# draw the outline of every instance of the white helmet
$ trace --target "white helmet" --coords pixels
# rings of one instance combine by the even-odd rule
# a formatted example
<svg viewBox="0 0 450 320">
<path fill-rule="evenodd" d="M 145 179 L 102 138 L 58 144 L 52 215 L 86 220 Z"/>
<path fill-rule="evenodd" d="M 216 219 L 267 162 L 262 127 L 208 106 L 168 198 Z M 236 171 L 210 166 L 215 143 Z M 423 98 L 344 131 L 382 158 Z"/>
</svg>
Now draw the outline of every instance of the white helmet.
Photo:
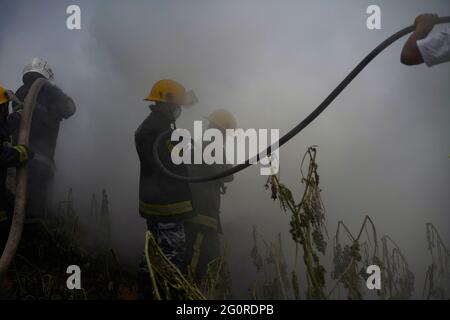
<svg viewBox="0 0 450 320">
<path fill-rule="evenodd" d="M 52 79 L 54 75 L 52 70 L 49 66 L 46 60 L 39 58 L 33 58 L 30 63 L 29 63 L 25 66 L 23 70 L 22 75 L 24 75 L 30 72 L 35 72 L 40 74 L 44 76 L 47 80 L 51 80 Z"/>
</svg>

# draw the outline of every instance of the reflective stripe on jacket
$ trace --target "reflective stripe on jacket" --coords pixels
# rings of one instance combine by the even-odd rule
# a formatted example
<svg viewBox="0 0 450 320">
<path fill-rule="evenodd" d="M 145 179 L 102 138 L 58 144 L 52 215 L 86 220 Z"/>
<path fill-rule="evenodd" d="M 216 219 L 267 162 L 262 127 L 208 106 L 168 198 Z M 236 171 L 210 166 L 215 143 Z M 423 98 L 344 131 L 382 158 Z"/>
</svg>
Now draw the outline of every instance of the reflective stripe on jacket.
<svg viewBox="0 0 450 320">
<path fill-rule="evenodd" d="M 176 203 L 166 204 L 156 204 L 146 203 L 140 200 L 139 207 L 139 211 L 141 216 L 145 217 L 160 216 L 164 216 L 168 217 L 192 212 L 192 206 L 191 201 L 185 201 Z"/>
<path fill-rule="evenodd" d="M 201 214 L 196 214 L 195 216 L 187 220 L 186 222 L 206 227 L 206 228 L 211 229 L 215 231 L 218 231 L 219 223 L 218 219 L 217 219 L 213 217 Z"/>
</svg>

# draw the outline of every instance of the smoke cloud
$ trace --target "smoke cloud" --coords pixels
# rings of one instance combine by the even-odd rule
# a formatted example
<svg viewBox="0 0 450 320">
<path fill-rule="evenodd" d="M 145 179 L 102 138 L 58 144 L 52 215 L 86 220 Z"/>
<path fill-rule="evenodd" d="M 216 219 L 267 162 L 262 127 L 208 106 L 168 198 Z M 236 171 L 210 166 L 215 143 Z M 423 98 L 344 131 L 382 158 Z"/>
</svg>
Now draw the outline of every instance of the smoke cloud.
<svg viewBox="0 0 450 320">
<path fill-rule="evenodd" d="M 47 58 L 55 73 L 55 82 L 76 101 L 78 109 L 75 115 L 62 123 L 56 155 L 57 170 L 55 199 L 62 199 L 69 187 L 73 188 L 78 213 L 85 214 L 89 207 L 90 196 L 104 188 L 108 191 L 111 209 L 114 245 L 130 266 L 136 265 L 141 256 L 145 224 L 138 214 L 138 187 L 139 165 L 134 145 L 134 132 L 149 111 L 143 100 L 154 82 L 162 78 L 173 78 L 196 92 L 200 103 L 184 111 L 177 126 L 192 129 L 193 122 L 220 108 L 228 109 L 236 116 L 241 128 L 277 128 L 284 134 L 311 112 L 366 54 L 391 34 L 412 23 L 417 14 L 427 12 L 450 15 L 449 1 L 377 1 L 382 11 L 382 29 L 373 31 L 366 28 L 366 9 L 371 1 L 210 1 L 202 0 L 180 1 L 76 1 L 82 12 L 82 30 L 72 31 L 66 29 L 66 9 L 73 1 L 18 1 L 1 1 L 5 14 L 0 21 L 0 85 L 17 90 L 21 83 L 21 69 L 30 58 L 39 57 Z M 416 276 L 416 297 L 420 296 L 426 268 L 430 260 L 425 237 L 425 222 L 437 225 L 444 241 L 450 245 L 450 139 L 450 65 L 407 67 L 400 64 L 400 52 L 404 38 L 377 57 L 316 121 L 280 150 L 281 180 L 301 197 L 300 160 L 309 145 L 319 145 L 318 161 L 329 235 L 334 234 L 338 221 L 343 220 L 356 233 L 365 215 L 371 216 L 380 234 L 388 234 L 398 243 Z M 267 240 L 273 240 L 281 232 L 285 246 L 284 251 L 293 266 L 295 251 L 289 232 L 289 216 L 283 213 L 264 187 L 266 177 L 259 176 L 259 166 L 254 166 L 236 176 L 222 202 L 224 234 L 237 297 L 245 298 L 255 272 L 251 263 L 252 225 L 256 225 Z"/>
</svg>

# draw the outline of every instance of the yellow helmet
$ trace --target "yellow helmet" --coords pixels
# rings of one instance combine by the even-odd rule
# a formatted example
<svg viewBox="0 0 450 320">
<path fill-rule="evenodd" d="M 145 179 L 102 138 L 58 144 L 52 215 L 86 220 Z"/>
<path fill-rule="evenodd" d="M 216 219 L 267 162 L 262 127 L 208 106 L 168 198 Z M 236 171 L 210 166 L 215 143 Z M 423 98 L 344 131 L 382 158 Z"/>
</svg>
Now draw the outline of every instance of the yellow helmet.
<svg viewBox="0 0 450 320">
<path fill-rule="evenodd" d="M 236 129 L 237 127 L 237 122 L 234 116 L 228 111 L 223 109 L 219 109 L 211 113 L 207 118 L 208 120 L 218 128 L 223 130 L 230 129 Z"/>
<path fill-rule="evenodd" d="M 159 102 L 166 102 L 175 103 L 182 106 L 185 102 L 186 93 L 186 89 L 182 85 L 177 82 L 172 80 L 165 79 L 159 81 L 154 84 L 152 88 L 150 93 L 144 100 L 148 101 Z"/>
<path fill-rule="evenodd" d="M 9 98 L 6 93 L 6 89 L 2 87 L 0 87 L 0 104 L 3 104 L 9 101 Z"/>
</svg>

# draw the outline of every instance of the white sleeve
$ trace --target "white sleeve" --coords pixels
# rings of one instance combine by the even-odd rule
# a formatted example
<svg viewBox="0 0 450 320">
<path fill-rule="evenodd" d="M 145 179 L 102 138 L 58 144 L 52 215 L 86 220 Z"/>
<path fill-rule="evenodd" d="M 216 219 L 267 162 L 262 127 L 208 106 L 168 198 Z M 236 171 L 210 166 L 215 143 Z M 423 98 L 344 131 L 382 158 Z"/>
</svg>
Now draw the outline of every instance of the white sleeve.
<svg viewBox="0 0 450 320">
<path fill-rule="evenodd" d="M 431 32 L 426 38 L 417 41 L 417 45 L 419 50 L 426 65 L 430 67 L 434 65 L 450 61 L 450 27 L 440 31 Z"/>
</svg>

